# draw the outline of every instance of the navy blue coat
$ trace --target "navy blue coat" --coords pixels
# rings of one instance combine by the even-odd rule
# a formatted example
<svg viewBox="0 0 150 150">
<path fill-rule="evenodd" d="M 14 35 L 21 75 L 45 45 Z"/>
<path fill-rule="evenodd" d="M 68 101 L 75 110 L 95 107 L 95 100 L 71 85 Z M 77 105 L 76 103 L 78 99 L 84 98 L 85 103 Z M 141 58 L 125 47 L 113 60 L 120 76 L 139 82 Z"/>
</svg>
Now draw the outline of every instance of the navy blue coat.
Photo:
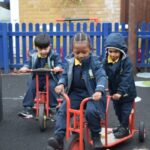
<svg viewBox="0 0 150 150">
<path fill-rule="evenodd" d="M 50 52 L 48 56 L 47 61 L 48 66 L 46 67 L 53 69 L 54 67 L 58 67 L 62 68 L 62 62 L 59 57 L 59 56 L 54 50 L 50 50 Z M 36 69 L 36 65 L 38 60 L 38 55 L 37 50 L 34 50 L 30 52 L 29 58 L 24 66 L 25 67 L 29 68 L 30 69 Z M 55 74 L 52 72 L 51 71 L 51 75 L 53 79 L 53 80 L 57 82 L 59 78 L 60 75 L 58 74 L 59 73 Z"/>
<path fill-rule="evenodd" d="M 130 59 L 126 53 L 127 51 L 127 47 L 124 40 L 123 36 L 118 33 L 111 33 L 113 34 L 109 35 L 105 43 L 106 53 L 106 57 L 104 61 L 103 60 L 105 70 L 108 77 L 108 82 L 110 94 L 112 95 L 116 93 L 120 93 L 122 95 L 120 103 L 121 102 L 133 101 L 136 96 L 137 96 L 134 79 L 133 74 L 133 69 L 132 64 Z M 109 48 L 115 48 L 121 52 L 122 54 L 122 56 L 117 63 L 112 64 L 107 62 L 107 55 L 108 57 L 107 50 Z"/>
<path fill-rule="evenodd" d="M 100 62 L 98 57 L 91 54 L 90 55 L 88 59 L 83 61 L 82 64 L 82 75 L 84 82 L 85 80 L 85 85 L 89 95 L 92 96 L 96 91 L 100 91 L 104 94 L 105 94 L 106 82 L 107 80 L 105 72 L 103 68 L 102 69 L 102 64 Z M 67 87 L 66 92 L 69 92 L 71 85 L 73 77 L 73 73 L 74 59 L 75 59 L 73 55 L 71 55 L 66 59 L 66 63 L 64 71 L 62 74 L 60 79 L 59 80 L 58 84 L 64 84 L 65 87 Z"/>
</svg>

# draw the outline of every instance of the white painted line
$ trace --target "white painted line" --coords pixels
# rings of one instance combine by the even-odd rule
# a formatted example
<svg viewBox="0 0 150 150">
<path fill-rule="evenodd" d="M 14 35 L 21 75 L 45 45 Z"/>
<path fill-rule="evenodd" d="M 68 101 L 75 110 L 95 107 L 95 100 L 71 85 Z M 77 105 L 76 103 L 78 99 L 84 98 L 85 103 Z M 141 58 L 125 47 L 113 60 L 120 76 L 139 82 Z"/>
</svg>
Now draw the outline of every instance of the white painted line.
<svg viewBox="0 0 150 150">
<path fill-rule="evenodd" d="M 150 150 L 150 149 L 146 148 L 135 148 L 132 150 Z"/>
<path fill-rule="evenodd" d="M 6 100 L 8 99 L 13 100 L 22 100 L 24 98 L 21 96 L 19 97 L 4 97 L 1 99 Z"/>
<path fill-rule="evenodd" d="M 148 72 L 145 72 L 141 73 L 137 73 L 136 75 L 137 77 L 146 78 L 150 78 L 150 73 Z"/>
<path fill-rule="evenodd" d="M 135 81 L 135 85 L 139 87 L 150 87 L 149 81 L 148 80 L 146 84 L 146 81 Z"/>
</svg>

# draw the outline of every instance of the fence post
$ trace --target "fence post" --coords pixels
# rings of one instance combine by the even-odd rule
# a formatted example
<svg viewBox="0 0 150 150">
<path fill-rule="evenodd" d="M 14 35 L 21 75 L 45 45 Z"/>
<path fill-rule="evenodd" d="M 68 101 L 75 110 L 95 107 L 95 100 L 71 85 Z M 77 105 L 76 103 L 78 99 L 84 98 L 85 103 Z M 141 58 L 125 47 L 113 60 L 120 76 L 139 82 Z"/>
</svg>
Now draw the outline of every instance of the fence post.
<svg viewBox="0 0 150 150">
<path fill-rule="evenodd" d="M 102 26 L 102 30 L 103 34 L 102 39 L 102 58 L 104 58 L 105 54 L 104 44 L 105 40 L 107 37 L 112 31 L 112 23 L 103 23 Z"/>
<path fill-rule="evenodd" d="M 2 25 L 2 43 L 3 47 L 2 45 L 3 49 L 3 59 L 4 73 L 8 73 L 9 71 L 9 64 L 8 49 L 8 42 L 7 29 L 7 25 L 8 24 L 4 23 Z"/>
</svg>

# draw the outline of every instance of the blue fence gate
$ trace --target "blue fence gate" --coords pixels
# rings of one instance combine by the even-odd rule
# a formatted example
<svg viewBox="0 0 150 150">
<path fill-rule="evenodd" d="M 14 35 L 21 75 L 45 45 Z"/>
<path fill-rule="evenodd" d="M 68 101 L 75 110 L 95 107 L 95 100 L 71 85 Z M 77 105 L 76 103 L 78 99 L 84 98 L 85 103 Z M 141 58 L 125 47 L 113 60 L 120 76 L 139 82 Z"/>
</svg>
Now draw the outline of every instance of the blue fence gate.
<svg viewBox="0 0 150 150">
<path fill-rule="evenodd" d="M 103 58 L 105 54 L 104 45 L 104 41 L 107 36 L 112 32 L 119 32 L 128 39 L 128 31 L 124 23 L 121 24 L 117 23 L 114 24 L 110 23 L 98 23 L 92 22 L 90 23 L 68 23 L 70 24 L 64 23 L 60 23 L 52 24 L 54 23 L 45 24 L 39 25 L 41 24 L 34 24 L 30 23 L 28 24 L 22 23 L 24 24 L 18 24 L 18 23 L 13 26 L 12 24 L 0 23 L 0 54 L 1 52 L 0 59 L 0 68 L 4 70 L 5 73 L 8 73 L 12 69 L 16 68 L 17 69 L 24 65 L 28 56 L 30 50 L 34 49 L 34 43 L 33 45 L 34 38 L 38 33 L 43 32 L 49 34 L 52 48 L 56 50 L 60 55 L 63 61 L 64 57 L 69 54 L 72 50 L 71 45 L 71 40 L 73 36 L 76 32 L 85 32 L 89 35 L 91 39 L 92 49 L 93 53 L 99 55 Z M 137 55 L 137 65 L 141 67 L 150 67 L 150 24 L 142 23 L 140 30 L 137 30 L 137 51 L 135 52 Z"/>
</svg>

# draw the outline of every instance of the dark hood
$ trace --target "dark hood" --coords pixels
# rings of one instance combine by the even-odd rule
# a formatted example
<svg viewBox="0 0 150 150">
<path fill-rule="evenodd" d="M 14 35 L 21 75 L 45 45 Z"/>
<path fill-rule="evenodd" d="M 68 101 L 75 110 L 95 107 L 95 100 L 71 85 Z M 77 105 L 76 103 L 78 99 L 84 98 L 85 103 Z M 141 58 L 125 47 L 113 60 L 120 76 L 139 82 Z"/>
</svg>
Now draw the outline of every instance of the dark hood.
<svg viewBox="0 0 150 150">
<path fill-rule="evenodd" d="M 106 54 L 107 53 L 107 49 L 110 48 L 114 48 L 118 50 L 123 54 L 122 58 L 123 60 L 126 56 L 127 51 L 127 47 L 124 37 L 119 33 L 112 33 L 110 34 L 109 34 L 105 42 L 104 46 L 106 50 Z"/>
</svg>

